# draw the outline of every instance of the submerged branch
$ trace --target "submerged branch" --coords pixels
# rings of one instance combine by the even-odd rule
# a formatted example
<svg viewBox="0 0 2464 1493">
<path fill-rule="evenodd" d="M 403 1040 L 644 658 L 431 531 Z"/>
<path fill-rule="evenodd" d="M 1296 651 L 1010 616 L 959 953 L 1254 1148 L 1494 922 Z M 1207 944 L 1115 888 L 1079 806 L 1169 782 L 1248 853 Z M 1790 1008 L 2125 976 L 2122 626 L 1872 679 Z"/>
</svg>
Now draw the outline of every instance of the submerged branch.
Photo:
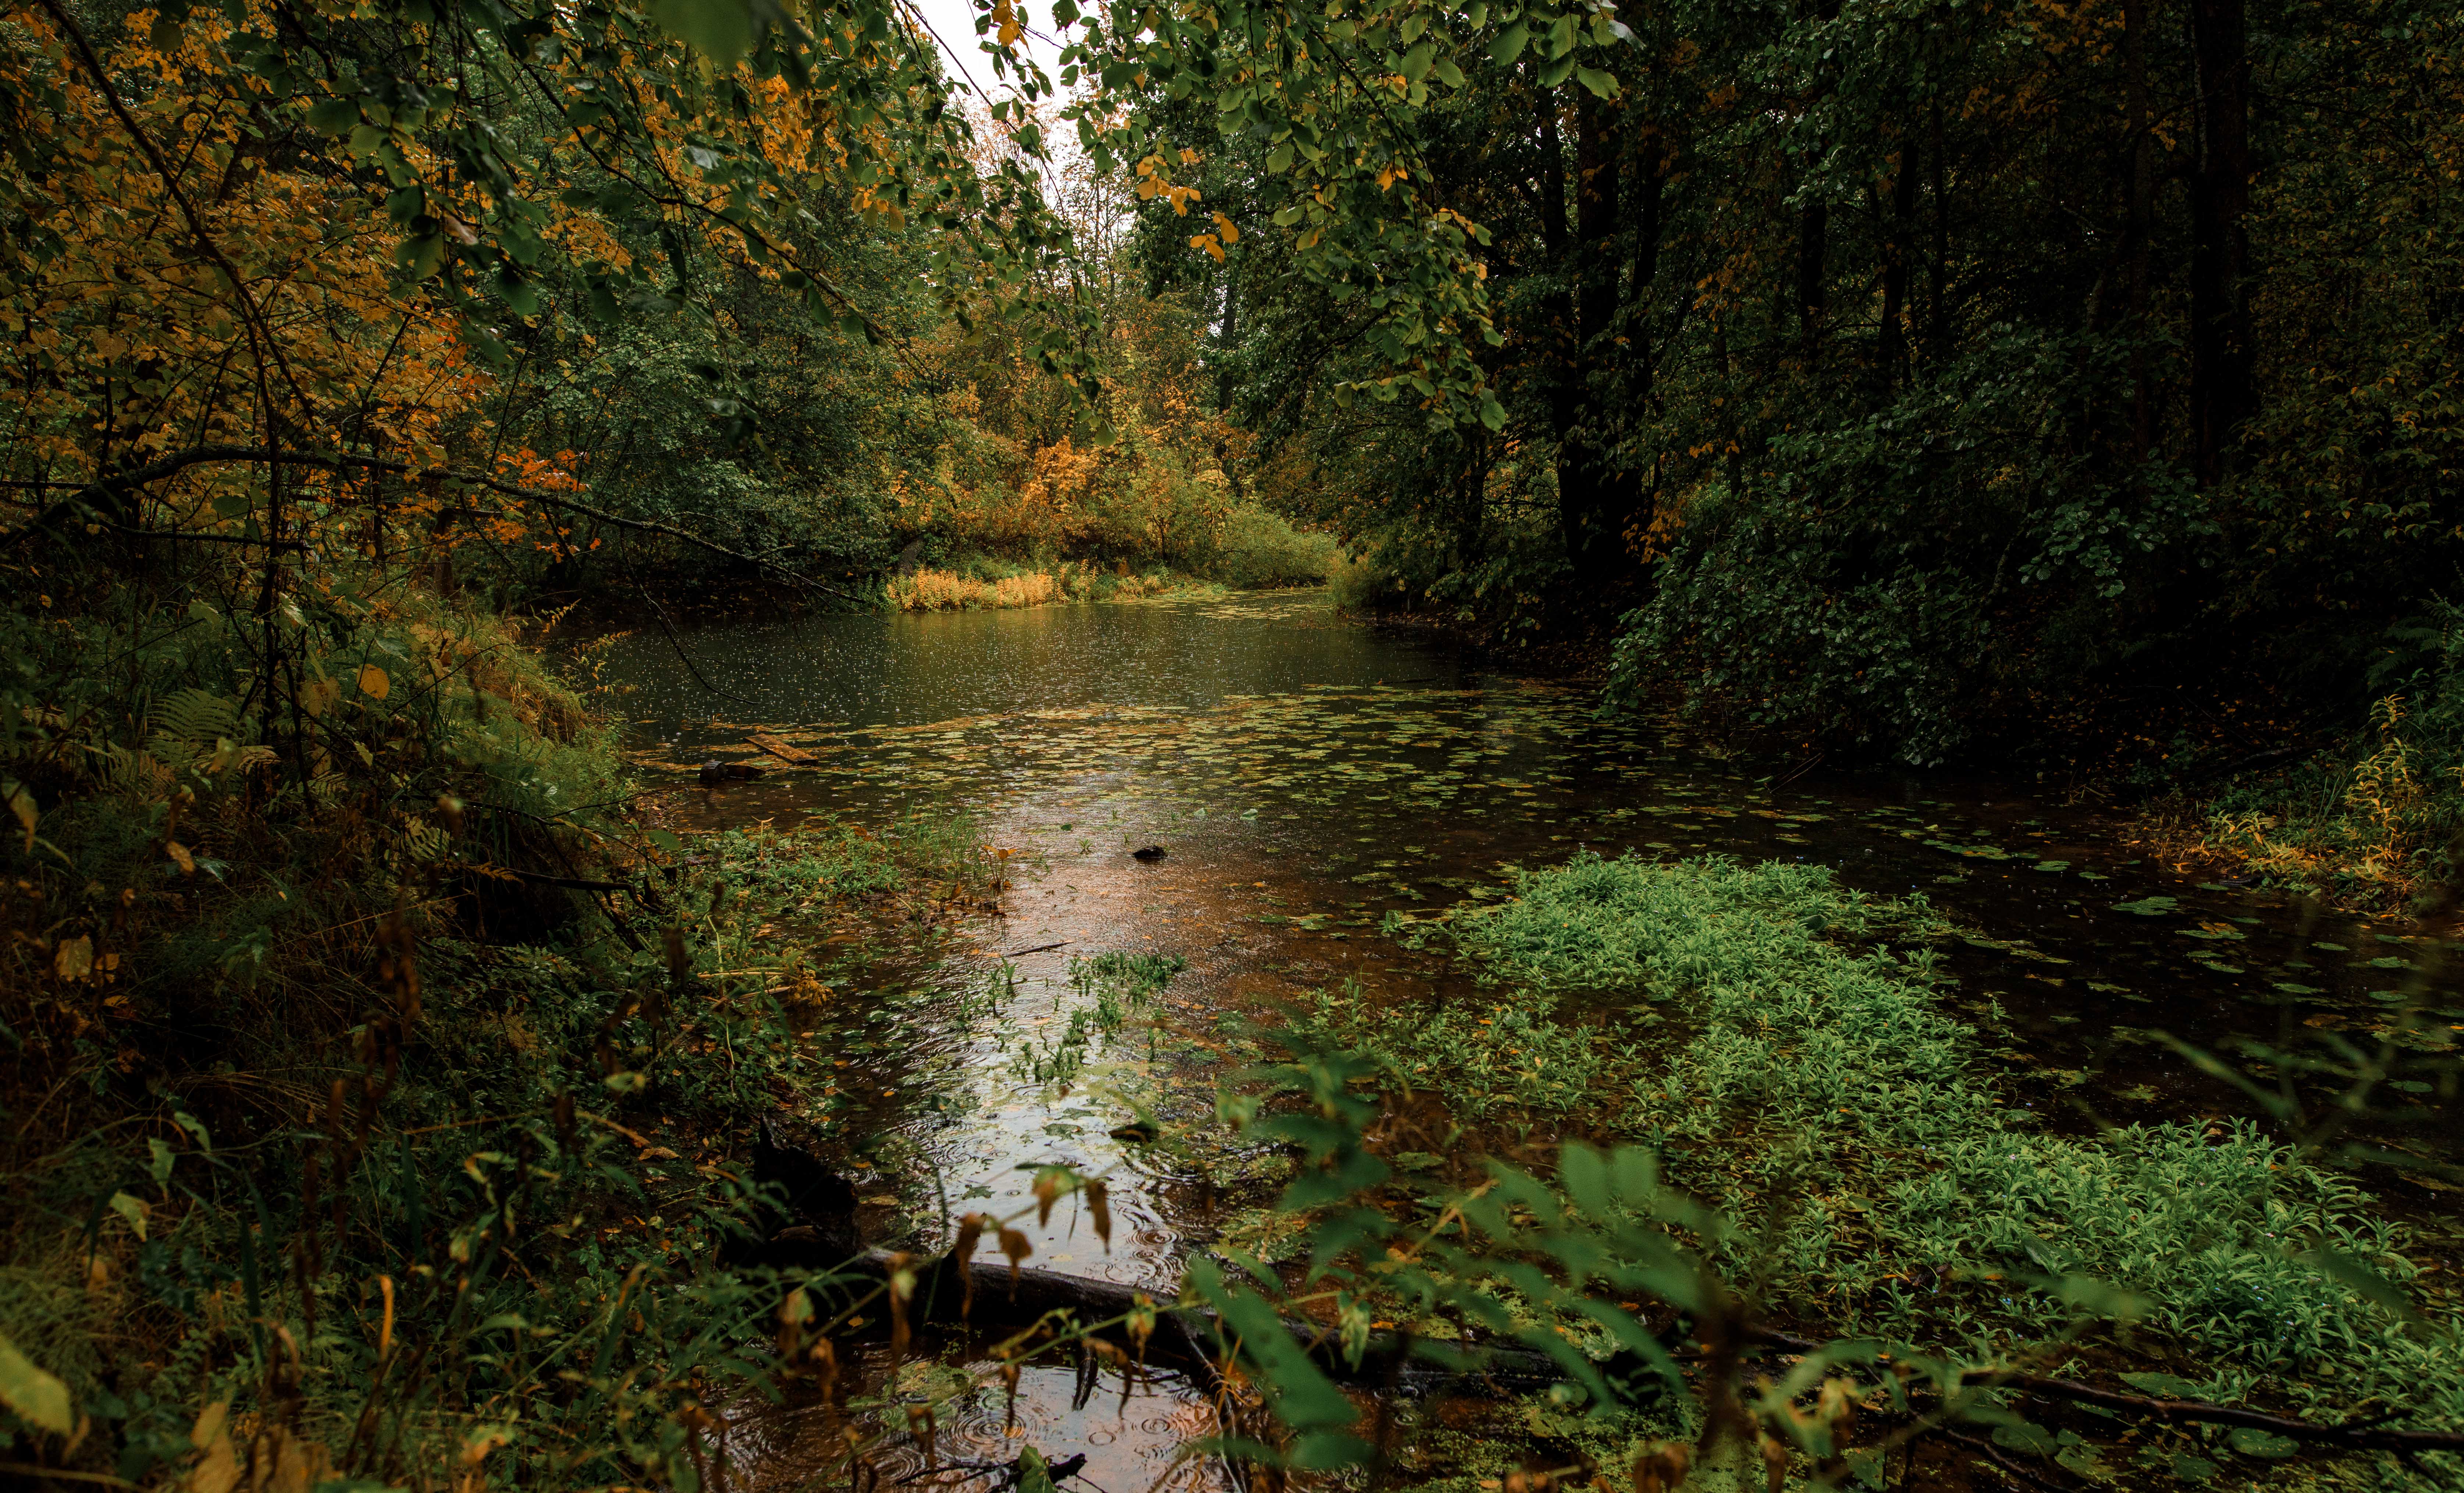
<svg viewBox="0 0 2464 1493">
<path fill-rule="evenodd" d="M 2383 1417 L 2361 1423 L 2331 1425 L 2204 1401 L 2160 1398 L 2106 1390 L 2076 1381 L 2007 1369 L 1969 1370 L 1960 1377 L 1964 1382 L 2015 1390 L 2027 1393 L 2081 1403 L 2163 1420 L 2206 1423 L 2257 1429 L 2316 1445 L 2360 1450 L 2464 1452 L 2464 1431 L 2404 1431 L 2387 1427 Z M 1767 1328 L 1753 1328 L 1749 1334 L 1758 1342 L 1808 1353 L 1822 1350 L 1827 1345 L 1798 1335 Z"/>
</svg>

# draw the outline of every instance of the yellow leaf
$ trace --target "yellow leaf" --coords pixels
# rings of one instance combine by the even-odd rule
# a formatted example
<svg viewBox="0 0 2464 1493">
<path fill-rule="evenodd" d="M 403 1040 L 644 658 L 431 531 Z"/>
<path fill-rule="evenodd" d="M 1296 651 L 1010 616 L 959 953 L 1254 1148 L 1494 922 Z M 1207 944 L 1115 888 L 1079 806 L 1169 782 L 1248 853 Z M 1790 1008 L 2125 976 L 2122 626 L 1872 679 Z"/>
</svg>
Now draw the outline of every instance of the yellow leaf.
<svg viewBox="0 0 2464 1493">
<path fill-rule="evenodd" d="M 195 863 L 192 855 L 184 845 L 176 841 L 167 841 L 165 845 L 166 855 L 181 870 L 184 875 L 192 876 L 195 871 Z"/>
<path fill-rule="evenodd" d="M 94 955 L 91 936 L 80 935 L 75 938 L 62 941 L 56 948 L 55 962 L 55 973 L 64 980 L 82 980 L 89 976 L 93 969 Z"/>
<path fill-rule="evenodd" d="M 389 679 L 383 669 L 373 664 L 365 664 L 359 670 L 358 684 L 362 692 L 374 700 L 383 701 L 388 696 L 390 687 Z"/>
<path fill-rule="evenodd" d="M 341 688 L 339 681 L 322 678 L 309 680 L 301 685 L 297 693 L 298 702 L 303 711 L 312 718 L 319 718 L 338 701 Z"/>
<path fill-rule="evenodd" d="M 30 1425 L 66 1437 L 74 1428 L 70 1395 L 65 1384 L 23 1356 L 5 1335 L 0 1335 L 0 1402 Z"/>
<path fill-rule="evenodd" d="M 221 1437 L 228 1418 L 229 1401 L 223 1400 L 209 1406 L 203 1411 L 192 1428 L 190 1438 L 192 1446 L 201 1451 L 207 1449 L 216 1438 Z"/>
</svg>

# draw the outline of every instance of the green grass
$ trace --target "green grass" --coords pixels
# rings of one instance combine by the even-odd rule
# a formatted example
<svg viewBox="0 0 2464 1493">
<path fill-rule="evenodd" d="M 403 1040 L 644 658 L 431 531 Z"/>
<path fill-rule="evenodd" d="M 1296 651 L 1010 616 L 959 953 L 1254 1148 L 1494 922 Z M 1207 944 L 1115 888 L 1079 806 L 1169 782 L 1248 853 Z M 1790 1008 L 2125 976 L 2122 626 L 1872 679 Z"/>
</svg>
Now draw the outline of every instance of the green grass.
<svg viewBox="0 0 2464 1493">
<path fill-rule="evenodd" d="M 2464 1339 L 2452 1300 L 2424 1291 L 2404 1237 L 2360 1187 L 2246 1124 L 2146 1125 L 2084 1138 L 2043 1134 L 2012 1110 L 1978 1067 L 1974 1034 L 1942 1008 L 1946 987 L 1927 943 L 1947 927 L 1920 899 L 1891 902 L 1850 892 L 1819 867 L 1707 859 L 1668 864 L 1581 856 L 1562 867 L 1518 875 L 1509 902 L 1456 914 L 1461 952 L 1507 997 L 1436 1013 L 1360 1010 L 1356 994 L 1320 997 L 1305 1036 L 1349 1044 L 1442 1096 L 1465 1119 L 1507 1102 L 1548 1108 L 1495 1079 L 1488 1054 L 1501 1042 L 1562 1057 L 1555 1101 L 1567 1123 L 1647 1141 L 1665 1156 L 1668 1178 L 1737 1222 L 1732 1236 L 1700 1242 L 1734 1281 L 1757 1281 L 1768 1311 L 1815 1332 L 1877 1335 L 1935 1349 L 2060 1362 L 2084 1344 L 2111 1362 L 2198 1382 L 2211 1394 L 2335 1419 L 2376 1398 L 2414 1410 L 2419 1426 L 2464 1424 Z M 1665 1017 L 1663 1042 L 1604 1057 L 1594 1028 L 1570 1025 L 1561 1014 L 1573 1001 Z M 2375 1486 L 2428 1486 L 2390 1458 L 2342 1462 L 2338 1477 Z"/>
</svg>

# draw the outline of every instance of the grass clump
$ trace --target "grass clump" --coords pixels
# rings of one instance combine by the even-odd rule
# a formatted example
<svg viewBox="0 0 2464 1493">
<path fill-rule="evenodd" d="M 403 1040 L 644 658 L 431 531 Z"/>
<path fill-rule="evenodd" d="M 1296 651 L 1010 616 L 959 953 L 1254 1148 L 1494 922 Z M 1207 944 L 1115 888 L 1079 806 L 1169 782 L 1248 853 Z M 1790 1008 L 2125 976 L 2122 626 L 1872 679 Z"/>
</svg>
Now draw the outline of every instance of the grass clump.
<svg viewBox="0 0 2464 1493">
<path fill-rule="evenodd" d="M 1925 942 L 1947 929 L 1921 900 L 1886 901 L 1842 889 L 1824 868 L 1707 859 L 1670 864 L 1582 855 L 1561 867 L 1518 875 L 1510 902 L 1457 915 L 1461 949 L 1516 995 L 1494 1019 L 1467 1013 L 1365 1013 L 1325 996 L 1302 1040 L 1333 1039 L 1407 1077 L 1441 1064 L 1445 1094 L 1476 1114 L 1488 1088 L 1463 1058 L 1512 1011 L 1562 1039 L 1562 1005 L 1587 997 L 1664 1014 L 1666 1050 L 1617 1052 L 1611 1043 L 1564 1056 L 1565 1127 L 1646 1139 L 1680 1185 L 1738 1226 L 1692 1236 L 1731 1281 L 1756 1280 L 1770 1309 L 1811 1327 L 2054 1366 L 2079 1348 L 2206 1384 L 2207 1393 L 2336 1419 L 2380 1397 L 2432 1425 L 2464 1420 L 2464 1334 L 2449 1302 L 2421 1291 L 2403 1234 L 2354 1182 L 2247 1124 L 2143 1125 L 2087 1138 L 2040 1133 L 1979 1073 L 1974 1033 L 1940 1009 L 1944 981 Z M 2366 1475 L 2407 1486 L 2409 1474 L 2389 1459 Z M 1596 1081 L 1603 1052 L 1622 1082 Z"/>
</svg>

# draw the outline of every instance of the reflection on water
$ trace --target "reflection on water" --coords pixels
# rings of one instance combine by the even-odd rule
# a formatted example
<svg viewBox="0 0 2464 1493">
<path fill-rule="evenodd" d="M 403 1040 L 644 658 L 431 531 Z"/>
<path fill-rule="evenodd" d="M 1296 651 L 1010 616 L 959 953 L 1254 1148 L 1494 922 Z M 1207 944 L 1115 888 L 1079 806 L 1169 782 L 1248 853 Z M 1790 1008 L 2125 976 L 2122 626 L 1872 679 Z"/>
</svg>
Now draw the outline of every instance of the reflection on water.
<svg viewBox="0 0 2464 1493">
<path fill-rule="evenodd" d="M 704 693 L 658 634 L 623 638 L 610 657 L 644 767 L 677 773 L 680 818 L 713 828 L 822 813 L 875 821 L 925 802 L 968 809 L 1015 868 L 997 913 L 969 919 L 956 948 L 869 965 L 860 982 L 882 1028 L 842 1073 L 841 1135 L 878 1130 L 900 1139 L 935 1180 L 905 1202 L 928 1236 L 954 1211 L 1023 1208 L 1036 1165 L 1112 1171 L 1119 1230 L 1108 1251 L 1067 1206 L 1034 1235 L 1036 1263 L 1168 1288 L 1182 1245 L 1212 1233 L 1219 1185 L 1235 1182 L 1243 1159 L 1168 1153 L 1112 1137 L 1143 1105 L 1189 1105 L 1222 1061 L 1215 1018 L 1353 977 L 1371 1000 L 1449 998 L 1472 992 L 1464 969 L 1393 937 L 1459 904 L 1495 898 L 1513 867 L 1554 864 L 1576 851 L 1817 860 L 1861 890 L 1927 896 L 1972 933 L 1950 960 L 1962 1011 L 2013 1078 L 2006 1090 L 2056 1126 L 2247 1111 L 2240 1097 L 2171 1055 L 2159 1030 L 2206 1045 L 2344 1037 L 2445 1052 L 2464 1028 L 2464 1002 L 2408 925 L 2324 913 L 2146 862 L 2120 840 L 2116 823 L 1984 785 L 1895 774 L 1809 773 L 1781 781 L 1656 719 L 1600 719 L 1589 690 L 1486 672 L 1442 646 L 1347 623 L 1307 593 L 1252 599 L 732 624 L 684 634 L 698 669 L 737 700 Z M 1155 1005 L 1098 1029 L 1100 992 L 1072 962 L 1109 950 L 1166 952 L 1190 964 Z M 2408 1155 L 2437 1155 L 2453 1125 L 2420 1080 L 2403 1079 L 2399 1095 L 2425 1107 L 2409 1120 L 2370 1121 L 2359 1137 Z M 693 766 L 713 755 L 767 763 L 759 780 L 714 791 L 691 787 Z M 2389 1170 L 2376 1178 L 2402 1207 L 2446 1202 L 2438 1178 Z M 793 768 L 748 743 L 757 727 L 809 758 Z M 1084 1063 L 1058 1079 L 1049 1061 L 1077 1030 Z M 2302 1097 L 2323 1103 L 2339 1086 L 2324 1078 Z"/>
<path fill-rule="evenodd" d="M 983 1485 L 1030 1445 L 1053 1461 L 1083 1454 L 1088 1459 L 1076 1478 L 1061 1484 L 1066 1493 L 1227 1493 L 1232 1485 L 1213 1459 L 1189 1456 L 1187 1446 L 1219 1431 L 1204 1395 L 1172 1371 L 1142 1369 L 1126 1377 L 1119 1369 L 1044 1362 L 1022 1368 L 1013 1396 L 964 1343 L 947 1343 L 938 1356 L 913 1356 L 893 1368 L 883 1346 L 875 1342 L 848 1359 L 847 1384 L 825 1387 L 808 1380 L 791 1388 L 781 1404 L 747 1404 L 729 1416 L 719 1450 L 731 1472 L 726 1484 L 755 1491 L 847 1484 L 849 1432 L 868 1442 L 866 1482 L 932 1490 Z M 930 1424 L 908 1417 L 908 1407 L 934 1407 Z"/>
</svg>

